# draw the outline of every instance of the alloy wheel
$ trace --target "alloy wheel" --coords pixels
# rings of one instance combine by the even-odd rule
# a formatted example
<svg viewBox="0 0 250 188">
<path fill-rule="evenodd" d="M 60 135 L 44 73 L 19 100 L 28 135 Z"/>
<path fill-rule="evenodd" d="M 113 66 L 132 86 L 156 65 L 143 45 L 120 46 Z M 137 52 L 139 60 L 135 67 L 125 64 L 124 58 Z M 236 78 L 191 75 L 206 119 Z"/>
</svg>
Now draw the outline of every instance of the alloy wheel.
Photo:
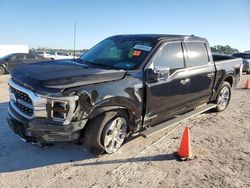
<svg viewBox="0 0 250 188">
<path fill-rule="evenodd" d="M 118 117 L 113 120 L 109 122 L 105 131 L 104 138 L 104 148 L 107 153 L 113 153 L 119 149 L 123 143 L 125 139 L 127 132 L 127 122 L 125 118 L 121 117 Z"/>
</svg>

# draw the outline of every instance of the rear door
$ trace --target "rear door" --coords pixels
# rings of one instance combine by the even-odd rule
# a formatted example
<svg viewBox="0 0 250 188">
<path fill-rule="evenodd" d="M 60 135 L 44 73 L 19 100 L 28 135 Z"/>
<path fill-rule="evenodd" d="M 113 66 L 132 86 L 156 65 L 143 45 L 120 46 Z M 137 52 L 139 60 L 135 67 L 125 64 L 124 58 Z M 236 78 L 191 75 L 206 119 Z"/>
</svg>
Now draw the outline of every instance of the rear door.
<svg viewBox="0 0 250 188">
<path fill-rule="evenodd" d="M 165 80 L 160 80 L 154 83 L 146 83 L 146 109 L 144 121 L 144 126 L 151 125 L 158 123 L 167 119 L 183 111 L 187 102 L 186 93 L 187 95 L 189 85 L 188 83 L 189 78 L 185 70 L 184 56 L 182 42 L 178 41 L 176 42 L 171 42 L 164 44 L 156 54 L 152 62 L 149 66 L 149 68 L 154 69 L 157 67 L 170 67 L 170 76 Z"/>
<path fill-rule="evenodd" d="M 189 104 L 187 104 L 191 107 L 195 107 L 208 102 L 210 99 L 212 92 L 215 75 L 215 67 L 213 62 L 210 58 L 208 54 L 208 47 L 205 42 L 201 41 L 197 41 L 193 42 L 185 42 L 185 48 L 187 52 L 186 62 L 187 70 L 190 76 L 189 91 L 188 95 L 185 96 L 189 99 Z"/>
</svg>

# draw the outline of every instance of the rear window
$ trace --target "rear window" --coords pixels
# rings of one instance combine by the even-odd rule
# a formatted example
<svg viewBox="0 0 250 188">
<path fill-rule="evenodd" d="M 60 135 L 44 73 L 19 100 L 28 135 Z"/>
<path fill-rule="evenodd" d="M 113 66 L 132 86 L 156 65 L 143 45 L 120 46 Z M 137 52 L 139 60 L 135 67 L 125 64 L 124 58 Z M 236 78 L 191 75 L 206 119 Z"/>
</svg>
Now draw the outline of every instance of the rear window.
<svg viewBox="0 0 250 188">
<path fill-rule="evenodd" d="M 201 42 L 187 42 L 185 43 L 188 50 L 188 53 L 187 66 L 190 67 L 200 66 L 208 64 L 209 60 L 209 59 L 206 46 L 205 43 Z"/>
</svg>

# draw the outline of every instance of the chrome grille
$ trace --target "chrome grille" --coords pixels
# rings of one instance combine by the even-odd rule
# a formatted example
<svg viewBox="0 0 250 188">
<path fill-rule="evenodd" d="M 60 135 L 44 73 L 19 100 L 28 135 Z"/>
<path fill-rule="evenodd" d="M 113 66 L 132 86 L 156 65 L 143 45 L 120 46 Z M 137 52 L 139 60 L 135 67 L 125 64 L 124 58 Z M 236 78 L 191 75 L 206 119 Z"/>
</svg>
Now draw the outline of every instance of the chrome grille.
<svg viewBox="0 0 250 188">
<path fill-rule="evenodd" d="M 33 108 L 32 101 L 28 94 L 17 89 L 12 86 L 10 86 L 10 91 L 11 97 L 10 97 L 13 103 L 20 111 L 21 112 L 27 116 L 31 117 L 33 114 Z"/>
<path fill-rule="evenodd" d="M 9 88 L 10 100 L 10 104 L 9 113 L 13 110 L 28 119 L 33 119 L 38 117 L 47 118 L 48 118 L 48 112 L 47 105 L 51 103 L 52 102 L 59 101 L 64 101 L 69 105 L 67 109 L 67 116 L 64 121 L 63 124 L 67 125 L 71 122 L 72 118 L 73 118 L 76 107 L 77 102 L 80 98 L 77 96 L 59 97 L 53 97 L 43 96 L 36 93 L 18 84 L 14 82 L 14 80 L 10 79 L 8 80 Z"/>
<path fill-rule="evenodd" d="M 15 94 L 16 96 L 17 97 L 22 100 L 30 104 L 32 104 L 32 101 L 29 96 L 25 93 L 21 91 L 20 91 L 17 89 L 11 86 L 10 85 L 11 92 Z"/>
</svg>

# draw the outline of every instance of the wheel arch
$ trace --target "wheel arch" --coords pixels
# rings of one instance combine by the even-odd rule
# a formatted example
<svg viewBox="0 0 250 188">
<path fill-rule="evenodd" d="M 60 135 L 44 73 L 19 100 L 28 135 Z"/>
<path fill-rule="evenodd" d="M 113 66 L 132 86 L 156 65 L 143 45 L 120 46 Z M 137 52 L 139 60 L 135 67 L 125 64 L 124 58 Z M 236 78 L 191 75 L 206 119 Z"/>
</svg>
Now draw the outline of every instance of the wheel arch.
<svg viewBox="0 0 250 188">
<path fill-rule="evenodd" d="M 233 86 L 233 81 L 234 83 L 233 75 L 228 75 L 224 78 L 223 82 L 224 81 L 228 82 L 231 86 L 232 88 Z M 222 83 L 221 82 L 221 84 L 222 84 Z"/>
<path fill-rule="evenodd" d="M 0 67 L 3 67 L 5 71 L 5 73 L 8 72 L 7 69 L 6 65 L 4 64 L 0 64 Z"/>
<path fill-rule="evenodd" d="M 231 86 L 232 88 L 234 84 L 234 75 L 233 73 L 229 73 L 224 76 L 220 76 L 222 77 L 216 81 L 214 87 L 213 92 L 213 96 L 212 96 L 210 101 L 214 101 L 216 98 L 218 94 L 218 92 L 221 86 L 224 81 L 229 83 Z"/>
<path fill-rule="evenodd" d="M 134 129 L 136 125 L 135 121 L 136 117 L 135 116 L 132 112 L 131 109 L 129 109 L 123 106 L 117 105 L 119 106 L 110 106 L 98 107 L 96 108 L 89 114 L 88 119 L 89 119 L 88 121 L 92 120 L 92 119 L 96 118 L 96 117 L 111 111 L 116 111 L 120 110 L 125 112 L 128 116 L 128 118 L 130 122 L 129 121 L 130 125 L 129 128 L 130 130 Z"/>
</svg>

